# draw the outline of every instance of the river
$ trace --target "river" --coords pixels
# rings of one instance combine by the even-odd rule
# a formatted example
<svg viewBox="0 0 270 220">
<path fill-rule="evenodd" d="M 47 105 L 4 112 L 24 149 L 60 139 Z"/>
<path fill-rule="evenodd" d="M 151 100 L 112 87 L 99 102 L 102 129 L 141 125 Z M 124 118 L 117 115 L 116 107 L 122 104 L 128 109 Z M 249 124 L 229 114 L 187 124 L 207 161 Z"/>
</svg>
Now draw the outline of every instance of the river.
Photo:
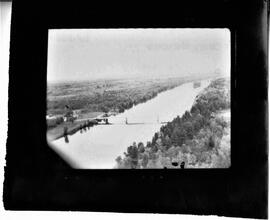
<svg viewBox="0 0 270 220">
<path fill-rule="evenodd" d="M 68 143 L 66 143 L 65 139 L 61 138 L 50 143 L 50 146 L 67 161 L 73 168 L 86 169 L 110 169 L 114 167 L 116 163 L 115 160 L 119 155 L 123 155 L 129 145 L 130 146 L 134 141 L 137 143 L 142 142 L 145 144 L 149 141 L 151 141 L 154 133 L 158 131 L 164 122 L 172 121 L 175 117 L 180 116 L 187 110 L 190 110 L 197 94 L 209 85 L 209 80 L 201 81 L 201 86 L 197 88 L 193 88 L 193 83 L 186 83 L 173 89 L 160 93 L 154 98 L 145 103 L 139 104 L 128 110 L 115 116 L 112 116 L 108 118 L 110 125 L 97 125 L 83 132 L 77 132 L 76 134 L 68 136 Z M 127 119 L 128 124 L 125 123 Z"/>
</svg>

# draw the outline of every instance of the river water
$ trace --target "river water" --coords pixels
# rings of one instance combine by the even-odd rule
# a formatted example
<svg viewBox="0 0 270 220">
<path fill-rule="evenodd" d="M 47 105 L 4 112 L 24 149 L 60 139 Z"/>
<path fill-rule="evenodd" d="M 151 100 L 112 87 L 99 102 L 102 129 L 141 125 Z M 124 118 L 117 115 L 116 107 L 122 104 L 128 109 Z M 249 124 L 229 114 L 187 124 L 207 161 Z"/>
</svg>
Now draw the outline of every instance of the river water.
<svg viewBox="0 0 270 220">
<path fill-rule="evenodd" d="M 122 155 L 133 142 L 137 143 L 142 142 L 145 144 L 149 141 L 151 141 L 154 133 L 158 131 L 164 122 L 172 121 L 175 117 L 183 115 L 186 110 L 190 110 L 197 94 L 202 90 L 209 85 L 209 80 L 201 81 L 201 86 L 197 88 L 193 88 L 193 83 L 186 83 L 173 89 L 160 93 L 154 98 L 145 103 L 139 104 L 128 110 L 123 113 L 108 118 L 110 125 L 99 125 L 92 127 L 88 130 L 83 132 L 77 132 L 76 134 L 68 136 L 68 144 L 63 137 L 54 141 L 49 145 L 64 158 L 73 168 L 86 169 L 110 169 L 114 167 L 116 163 L 115 160 L 117 156 Z M 127 119 L 128 124 L 125 123 Z"/>
</svg>

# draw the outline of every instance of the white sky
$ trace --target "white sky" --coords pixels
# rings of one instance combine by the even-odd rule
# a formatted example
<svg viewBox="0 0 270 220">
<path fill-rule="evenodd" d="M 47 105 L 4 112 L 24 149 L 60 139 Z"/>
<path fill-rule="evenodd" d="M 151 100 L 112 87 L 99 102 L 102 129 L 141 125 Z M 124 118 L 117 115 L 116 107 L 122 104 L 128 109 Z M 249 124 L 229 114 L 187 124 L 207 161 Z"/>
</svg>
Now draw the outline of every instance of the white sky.
<svg viewBox="0 0 270 220">
<path fill-rule="evenodd" d="M 47 80 L 52 81 L 87 80 L 102 78 L 122 78 L 145 77 L 172 77 L 189 75 L 194 74 L 210 74 L 218 70 L 223 75 L 230 76 L 230 31 L 227 29 L 182 29 L 177 29 L 53 29 L 49 30 Z"/>
</svg>

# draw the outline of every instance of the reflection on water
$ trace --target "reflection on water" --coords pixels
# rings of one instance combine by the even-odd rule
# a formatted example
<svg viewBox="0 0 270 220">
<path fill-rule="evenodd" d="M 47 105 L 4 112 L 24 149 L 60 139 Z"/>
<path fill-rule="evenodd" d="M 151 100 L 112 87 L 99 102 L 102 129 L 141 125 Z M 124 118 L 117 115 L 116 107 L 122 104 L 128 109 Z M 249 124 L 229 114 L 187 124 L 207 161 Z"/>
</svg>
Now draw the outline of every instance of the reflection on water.
<svg viewBox="0 0 270 220">
<path fill-rule="evenodd" d="M 68 135 L 66 135 L 64 136 L 65 142 L 65 143 L 69 143 Z"/>
<path fill-rule="evenodd" d="M 108 118 L 110 125 L 98 125 L 93 127 L 89 130 L 85 129 L 80 129 L 80 132 L 65 138 L 61 138 L 53 142 L 52 147 L 65 158 L 69 158 L 69 162 L 76 168 L 87 169 L 109 169 L 114 167 L 117 156 L 122 155 L 133 142 L 142 142 L 145 144 L 149 141 L 151 141 L 154 133 L 158 131 L 163 124 L 174 119 L 178 115 L 182 115 L 186 110 L 190 110 L 197 94 L 210 83 L 208 81 L 203 81 L 201 87 L 193 88 L 193 83 L 187 83 L 168 91 L 158 94 L 158 96 L 145 103 L 140 104 L 120 114 Z"/>
</svg>

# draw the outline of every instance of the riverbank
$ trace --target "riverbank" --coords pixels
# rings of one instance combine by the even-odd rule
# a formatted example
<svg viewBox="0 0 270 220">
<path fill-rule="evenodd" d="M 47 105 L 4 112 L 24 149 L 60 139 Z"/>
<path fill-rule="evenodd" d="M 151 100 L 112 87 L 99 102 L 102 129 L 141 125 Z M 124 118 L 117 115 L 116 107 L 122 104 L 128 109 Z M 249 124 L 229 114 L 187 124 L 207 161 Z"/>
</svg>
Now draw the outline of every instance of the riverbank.
<svg viewBox="0 0 270 220">
<path fill-rule="evenodd" d="M 97 124 L 97 123 L 94 119 L 86 118 L 76 121 L 76 120 L 73 122 L 64 122 L 55 127 L 51 129 L 47 130 L 47 139 L 50 143 L 51 142 L 58 139 L 63 137 L 66 135 L 70 135 L 74 134 L 78 131 L 82 129 L 89 128 Z"/>
</svg>

